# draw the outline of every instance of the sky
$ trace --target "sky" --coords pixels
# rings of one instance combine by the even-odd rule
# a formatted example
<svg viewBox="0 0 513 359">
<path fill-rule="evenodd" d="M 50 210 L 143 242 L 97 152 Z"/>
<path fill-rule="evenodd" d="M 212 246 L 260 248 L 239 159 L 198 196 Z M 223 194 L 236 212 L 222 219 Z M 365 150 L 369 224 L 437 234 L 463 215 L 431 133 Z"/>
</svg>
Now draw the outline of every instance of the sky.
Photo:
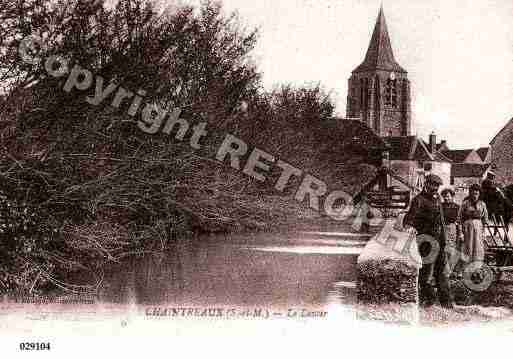
<svg viewBox="0 0 513 359">
<path fill-rule="evenodd" d="M 486 146 L 513 115 L 513 0 L 383 0 L 383 7 L 396 60 L 407 71 L 412 87 L 412 112 L 414 133 L 425 138 L 434 130 L 439 139 L 446 139 L 451 149 Z M 254 54 L 266 88 L 286 83 L 302 85 L 320 82 L 325 89 L 331 91 L 338 115 L 345 116 L 347 81 L 352 71 L 363 61 L 382 1 L 373 0 L 222 0 L 226 12 L 237 11 L 245 25 L 260 28 L 260 38 Z M 197 3 L 198 0 L 179 0 L 186 3 Z"/>
</svg>

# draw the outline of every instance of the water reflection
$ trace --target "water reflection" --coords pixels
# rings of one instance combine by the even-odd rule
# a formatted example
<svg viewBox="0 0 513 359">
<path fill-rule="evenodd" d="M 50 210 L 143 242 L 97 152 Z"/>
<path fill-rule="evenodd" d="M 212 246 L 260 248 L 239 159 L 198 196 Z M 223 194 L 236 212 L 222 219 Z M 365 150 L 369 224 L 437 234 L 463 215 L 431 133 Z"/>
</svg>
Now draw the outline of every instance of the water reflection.
<svg viewBox="0 0 513 359">
<path fill-rule="evenodd" d="M 137 304 L 148 304 L 167 303 L 204 306 L 209 305 L 260 306 L 286 307 L 292 305 L 319 306 L 335 300 L 343 302 L 352 302 L 354 297 L 356 272 L 356 260 L 365 242 L 361 241 L 337 239 L 282 238 L 270 240 L 269 236 L 261 237 L 229 237 L 182 241 L 164 254 L 146 255 L 132 258 L 121 264 L 112 265 L 107 271 L 100 299 L 105 302 L 133 302 Z"/>
</svg>

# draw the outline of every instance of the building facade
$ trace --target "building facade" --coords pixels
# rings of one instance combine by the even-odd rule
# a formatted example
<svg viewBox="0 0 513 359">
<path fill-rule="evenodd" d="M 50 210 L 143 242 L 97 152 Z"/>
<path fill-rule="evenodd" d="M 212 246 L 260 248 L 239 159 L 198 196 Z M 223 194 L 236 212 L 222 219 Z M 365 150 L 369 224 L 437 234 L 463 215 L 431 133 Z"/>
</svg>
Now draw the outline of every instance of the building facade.
<svg viewBox="0 0 513 359">
<path fill-rule="evenodd" d="M 436 134 L 432 133 L 427 142 L 412 134 L 411 87 L 407 72 L 395 59 L 384 13 L 381 6 L 369 45 L 363 62 L 353 70 L 348 82 L 347 117 L 357 119 L 362 122 L 388 145 L 388 160 L 387 164 L 394 173 L 412 186 L 418 188 L 422 185 L 422 178 L 431 172 L 441 177 L 445 186 L 454 186 L 464 192 L 471 183 L 480 183 L 492 167 L 492 161 L 502 179 L 513 183 L 513 151 L 510 145 L 513 140 L 513 118 L 508 124 L 496 137 L 492 142 L 492 147 L 484 147 L 477 149 L 466 149 L 458 150 L 450 149 L 445 139 L 438 143 Z M 390 179 L 390 185 L 399 187 L 403 189 L 407 187 L 401 181 Z"/>
<path fill-rule="evenodd" d="M 494 165 L 494 171 L 497 176 L 497 180 L 507 185 L 513 183 L 513 117 L 498 133 L 492 140 L 490 144 L 492 148 L 491 153 L 492 164 Z"/>
<path fill-rule="evenodd" d="M 438 152 L 431 152 L 429 146 L 421 139 L 416 136 L 393 136 L 384 138 L 389 147 L 389 151 L 390 167 L 393 172 L 409 183 L 410 187 L 414 187 L 420 190 L 423 185 L 425 176 L 431 173 L 438 175 L 443 181 L 444 186 L 449 185 L 451 180 L 451 162 Z M 405 185 L 396 180 L 392 179 L 391 184 L 402 189 L 408 189 Z"/>
<path fill-rule="evenodd" d="M 411 89 L 406 70 L 399 65 L 395 59 L 392 48 L 383 9 L 381 7 L 364 61 L 353 71 L 348 81 L 347 111 L 347 118 L 359 118 L 379 136 L 408 136 L 412 134 L 411 111 Z"/>
</svg>

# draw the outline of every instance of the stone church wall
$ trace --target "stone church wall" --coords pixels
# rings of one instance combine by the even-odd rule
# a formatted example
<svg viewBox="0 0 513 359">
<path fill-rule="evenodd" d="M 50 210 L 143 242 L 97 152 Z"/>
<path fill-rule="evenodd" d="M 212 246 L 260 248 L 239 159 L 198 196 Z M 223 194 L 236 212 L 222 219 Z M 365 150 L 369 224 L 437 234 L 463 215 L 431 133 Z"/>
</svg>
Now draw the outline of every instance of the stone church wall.
<svg viewBox="0 0 513 359">
<path fill-rule="evenodd" d="M 495 171 L 497 175 L 497 181 L 506 184 L 513 183 L 513 124 L 510 124 L 496 139 L 492 146 L 492 163 L 496 165 Z"/>
<path fill-rule="evenodd" d="M 386 104 L 386 85 L 387 81 L 390 77 L 391 71 L 370 71 L 372 72 L 353 73 L 348 82 L 348 90 L 346 116 L 352 118 L 358 117 L 379 136 L 402 136 L 411 134 L 411 110 L 410 85 L 406 74 L 397 74 L 397 84 L 396 88 L 397 98 L 397 103 L 395 107 L 390 106 Z"/>
<path fill-rule="evenodd" d="M 403 135 L 405 125 L 403 121 L 402 117 L 400 113 L 396 114 L 392 114 L 383 116 L 382 127 L 382 135 L 393 136 L 399 136 Z"/>
</svg>

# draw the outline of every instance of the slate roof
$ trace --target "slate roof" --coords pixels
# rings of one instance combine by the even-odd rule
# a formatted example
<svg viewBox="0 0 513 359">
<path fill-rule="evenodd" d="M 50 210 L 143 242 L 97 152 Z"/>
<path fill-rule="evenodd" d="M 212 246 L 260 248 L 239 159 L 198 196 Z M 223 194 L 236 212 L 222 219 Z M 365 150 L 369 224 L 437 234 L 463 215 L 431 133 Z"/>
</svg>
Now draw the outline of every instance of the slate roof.
<svg viewBox="0 0 513 359">
<path fill-rule="evenodd" d="M 393 52 L 388 32 L 386 21 L 384 14 L 383 7 L 381 7 L 366 55 L 364 61 L 352 72 L 354 73 L 368 71 L 372 71 L 377 69 L 381 70 L 394 71 L 404 73 L 408 73 L 396 61 Z"/>
<path fill-rule="evenodd" d="M 318 151 L 320 151 L 333 163 L 347 163 L 353 160 L 365 162 L 374 166 L 379 166 L 382 158 L 381 151 L 385 149 L 385 144 L 382 138 L 376 135 L 366 124 L 359 120 L 340 118 L 333 118 L 324 122 L 322 126 L 315 130 L 321 143 L 318 144 Z"/>
<path fill-rule="evenodd" d="M 341 145 L 363 147 L 369 149 L 385 148 L 385 142 L 370 129 L 366 124 L 359 120 L 348 119 L 346 118 L 335 117 L 332 121 L 327 121 L 324 125 L 324 136 L 328 138 L 332 137 L 338 139 Z"/>
<path fill-rule="evenodd" d="M 435 154 L 433 154 L 435 160 L 437 161 L 444 162 L 448 162 L 452 163 L 453 161 L 442 153 L 442 152 L 437 151 Z"/>
<path fill-rule="evenodd" d="M 395 136 L 391 137 L 383 137 L 384 141 L 389 145 L 389 160 L 405 160 L 428 161 L 433 161 L 437 159 L 431 155 L 431 154 L 425 145 L 423 141 L 416 136 Z"/>
<path fill-rule="evenodd" d="M 448 143 L 440 143 L 436 144 L 436 150 L 439 151 L 445 151 L 449 150 L 447 144 Z"/>
<path fill-rule="evenodd" d="M 454 150 L 442 151 L 442 154 L 456 163 L 464 163 L 467 158 L 474 150 L 472 149 L 466 149 L 464 150 Z"/>
<path fill-rule="evenodd" d="M 488 169 L 492 165 L 487 164 L 463 163 L 456 163 L 451 166 L 451 177 L 469 177 L 482 178 L 484 174 Z"/>
<path fill-rule="evenodd" d="M 490 151 L 490 147 L 482 147 L 476 150 L 476 151 L 481 159 L 482 161 L 486 161 L 489 153 Z"/>
<path fill-rule="evenodd" d="M 444 162 L 453 162 L 453 161 L 438 150 L 441 146 L 442 145 L 438 145 L 436 146 L 437 150 L 436 149 L 435 153 L 431 153 L 435 161 Z M 421 141 L 429 152 L 431 152 L 430 150 L 430 146 L 426 141 L 422 139 Z"/>
</svg>

